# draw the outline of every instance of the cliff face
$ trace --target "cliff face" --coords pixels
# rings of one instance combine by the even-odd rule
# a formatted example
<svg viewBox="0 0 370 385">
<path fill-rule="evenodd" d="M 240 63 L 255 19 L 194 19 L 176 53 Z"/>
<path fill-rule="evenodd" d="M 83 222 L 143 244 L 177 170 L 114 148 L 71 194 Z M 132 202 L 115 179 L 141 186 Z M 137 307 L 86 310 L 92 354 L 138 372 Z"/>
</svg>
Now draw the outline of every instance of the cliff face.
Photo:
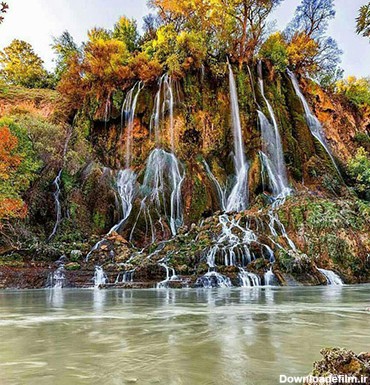
<svg viewBox="0 0 370 385">
<path fill-rule="evenodd" d="M 156 262 L 167 257 L 176 270 L 194 278 L 207 271 L 204 256 L 220 233 L 219 213 L 222 209 L 218 185 L 225 191 L 233 185 L 235 172 L 233 158 L 234 144 L 230 107 L 229 84 L 225 68 L 225 76 L 215 77 L 206 69 L 172 82 L 173 102 L 173 120 L 169 113 L 169 106 L 158 110 L 161 117 L 155 134 L 155 116 L 157 84 L 146 84 L 139 93 L 132 123 L 132 146 L 129 142 L 128 127 L 122 114 L 123 93 L 118 93 L 92 113 L 87 108 L 76 115 L 64 160 L 50 160 L 26 196 L 30 210 L 29 224 L 21 226 L 39 240 L 26 252 L 18 248 L 17 254 L 33 256 L 37 249 L 39 256 L 55 259 L 76 249 L 81 250 L 83 255 L 116 224 L 121 220 L 127 209 L 117 190 L 119 171 L 127 168 L 127 149 L 131 148 L 131 170 L 136 173 L 128 219 L 116 229 L 121 237 L 108 240 L 93 253 L 91 261 L 107 264 L 114 257 L 116 263 L 125 263 L 142 248 L 146 250 L 133 262 L 139 278 L 156 281 L 161 274 Z M 344 179 L 339 175 L 329 155 L 310 131 L 301 102 L 288 76 L 269 72 L 268 67 L 262 67 L 264 95 L 271 105 L 278 125 L 288 177 L 294 196 L 279 208 L 277 214 L 289 237 L 297 246 L 297 252 L 288 253 L 289 244 L 277 224 L 277 237 L 265 233 L 271 231 L 270 204 L 273 192 L 266 181 L 268 176 L 261 162 L 261 130 L 257 110 L 262 111 L 271 123 L 271 115 L 261 91 L 257 68 L 235 72 L 245 156 L 249 164 L 249 210 L 232 216 L 247 222 L 251 215 L 265 230 L 253 229 L 275 254 L 277 261 L 273 268 L 280 284 L 299 281 L 309 285 L 325 283 L 315 266 L 336 270 L 348 282 L 368 281 L 368 256 L 370 248 L 366 235 L 370 229 L 367 205 L 360 205 L 346 186 L 346 165 L 360 144 L 359 138 L 368 135 L 369 110 L 359 111 L 340 98 L 325 93 L 318 86 L 302 80 L 300 84 L 311 108 L 322 124 L 326 139 Z M 3 97 L 0 108 L 3 114 L 11 114 L 15 104 L 26 111 L 19 112 L 51 117 L 53 104 L 35 100 L 14 102 Z M 43 244 L 55 225 L 55 209 L 53 179 L 61 169 L 60 198 L 62 220 L 52 243 Z M 252 249 L 257 261 L 250 266 L 251 270 L 261 274 L 269 267 L 269 259 L 255 244 Z M 141 262 L 153 252 L 161 241 L 170 239 L 175 236 L 148 264 Z M 237 269 L 229 266 L 225 272 L 236 278 Z M 283 251 L 276 246 L 277 238 L 284 246 Z M 328 216 L 334 223 L 322 224 Z M 113 263 L 112 274 L 118 270 Z"/>
</svg>

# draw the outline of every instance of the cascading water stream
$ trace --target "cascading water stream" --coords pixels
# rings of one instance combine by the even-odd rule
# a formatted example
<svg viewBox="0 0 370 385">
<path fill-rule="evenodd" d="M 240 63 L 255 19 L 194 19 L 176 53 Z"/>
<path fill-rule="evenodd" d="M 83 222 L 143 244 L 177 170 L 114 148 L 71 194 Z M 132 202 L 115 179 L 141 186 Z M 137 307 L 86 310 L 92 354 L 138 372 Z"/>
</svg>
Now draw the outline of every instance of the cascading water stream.
<svg viewBox="0 0 370 385">
<path fill-rule="evenodd" d="M 305 117 L 309 128 L 312 134 L 320 143 L 327 153 L 331 160 L 339 176 L 342 178 L 340 171 L 332 154 L 329 147 L 321 124 L 317 117 L 313 114 L 310 107 L 301 90 L 297 79 L 294 73 L 288 69 L 287 72 L 291 80 L 296 93 L 300 100 L 303 106 L 305 113 Z"/>
<path fill-rule="evenodd" d="M 122 219 L 110 229 L 106 236 L 101 240 L 95 244 L 86 257 L 87 262 L 92 253 L 96 250 L 98 250 L 101 245 L 106 239 L 110 235 L 114 232 L 117 232 L 128 218 L 132 210 L 132 206 L 134 198 L 136 194 L 136 182 L 137 178 L 135 173 L 130 169 L 126 169 L 118 172 L 116 183 L 116 187 L 121 201 Z"/>
<path fill-rule="evenodd" d="M 342 286 L 343 284 L 343 282 L 339 276 L 335 273 L 333 271 L 320 268 L 318 268 L 319 272 L 324 275 L 327 281 L 327 284 L 330 285 Z"/>
<path fill-rule="evenodd" d="M 140 93 L 143 88 L 143 83 L 140 81 L 133 86 L 128 92 L 122 106 L 121 115 L 121 131 L 125 123 L 126 127 L 126 158 L 125 165 L 126 169 L 130 168 L 131 164 L 132 154 L 133 134 L 134 122 L 135 115 L 138 98 Z"/>
<path fill-rule="evenodd" d="M 255 274 L 247 271 L 245 267 L 256 257 L 251 250 L 252 245 L 258 246 L 262 255 L 268 258 L 270 263 L 274 263 L 275 259 L 273 251 L 268 245 L 259 241 L 257 234 L 253 231 L 248 223 L 243 228 L 240 224 L 240 220 L 230 219 L 227 214 L 222 214 L 219 218 L 221 231 L 214 244 L 207 252 L 206 259 L 209 269 L 208 273 L 199 279 L 197 283 L 206 287 L 212 287 L 216 285 L 229 286 L 224 276 L 216 272 L 216 259 L 221 259 L 225 266 L 238 266 L 240 270 L 239 279 L 241 285 L 247 287 L 260 285 L 261 279 Z M 272 210 L 283 202 L 291 191 L 288 186 L 286 170 L 278 127 L 272 108 L 264 94 L 263 84 L 260 80 L 261 93 L 264 97 L 274 124 L 273 127 L 263 114 L 259 112 L 262 134 L 265 144 L 265 153 L 260 153 L 264 158 L 274 196 L 274 205 L 269 214 L 269 228 L 273 237 L 279 237 L 278 231 L 274 228 L 276 224 L 290 246 L 296 248 L 287 235 L 284 227 Z M 234 149 L 235 153 L 234 160 L 236 177 L 237 181 L 229 197 L 225 199 L 226 193 L 212 173 L 207 163 L 204 162 L 206 171 L 215 185 L 219 195 L 222 208 L 226 211 L 241 211 L 247 207 L 248 199 L 248 167 L 245 158 L 235 80 L 229 63 L 230 96 L 234 138 Z M 276 168 L 271 167 L 274 162 Z"/>
<path fill-rule="evenodd" d="M 108 283 L 108 278 L 106 274 L 101 266 L 95 266 L 95 270 L 93 279 L 94 285 L 95 288 L 99 288 L 99 287 Z"/>
<path fill-rule="evenodd" d="M 46 285 L 47 288 L 63 288 L 65 285 L 66 280 L 65 273 L 65 269 L 64 264 L 60 264 L 60 266 L 53 272 L 49 274 Z"/>
<path fill-rule="evenodd" d="M 260 277 L 256 274 L 246 271 L 243 267 L 239 267 L 240 272 L 238 273 L 238 277 L 240 282 L 240 286 L 243 287 L 260 287 L 261 285 L 261 281 Z"/>
<path fill-rule="evenodd" d="M 275 278 L 275 276 L 272 270 L 272 268 L 269 269 L 264 275 L 264 280 L 265 286 L 272 286 Z"/>
<path fill-rule="evenodd" d="M 183 225 L 183 215 L 182 208 L 181 189 L 185 174 L 180 163 L 174 153 L 175 147 L 175 132 L 173 112 L 174 112 L 174 100 L 173 83 L 171 77 L 166 74 L 160 78 L 158 85 L 158 91 L 155 98 L 154 105 L 154 110 L 151 118 L 150 131 L 154 134 L 156 147 L 150 154 L 148 158 L 143 183 L 141 187 L 142 201 L 140 211 L 135 224 L 131 233 L 131 238 L 139 218 L 142 212 L 145 216 L 146 223 L 149 218 L 152 235 L 152 242 L 154 242 L 156 237 L 151 212 L 151 206 L 159 217 L 158 221 L 163 232 L 162 213 L 168 221 L 172 236 L 176 235 L 179 227 Z M 160 148 L 161 138 L 161 127 L 165 122 L 167 116 L 169 123 L 170 144 L 172 153 Z"/>
<path fill-rule="evenodd" d="M 61 188 L 60 190 L 61 177 L 63 169 L 60 169 L 60 170 L 57 175 L 53 182 L 53 185 L 55 189 L 54 196 L 55 207 L 56 213 L 56 219 L 52 232 L 49 236 L 48 240 L 51 240 L 55 235 L 62 219 L 62 214 L 60 198 Z"/>
<path fill-rule="evenodd" d="M 120 170 L 117 175 L 116 184 L 117 191 L 120 198 L 122 213 L 122 219 L 110 229 L 106 236 L 103 239 L 96 243 L 86 257 L 86 262 L 92 253 L 99 248 L 106 239 L 106 237 L 114 232 L 118 232 L 130 215 L 132 210 L 133 203 L 136 193 L 136 187 L 137 175 L 130 169 L 132 154 L 133 130 L 136 107 L 139 95 L 143 87 L 142 82 L 138 82 L 129 90 L 122 106 L 121 115 L 121 128 L 123 129 L 124 121 L 126 125 L 126 167 L 124 170 Z"/>
<path fill-rule="evenodd" d="M 156 288 L 159 289 L 168 288 L 169 284 L 169 282 L 179 280 L 178 276 L 177 276 L 174 268 L 168 266 L 166 262 L 163 260 L 159 262 L 159 266 L 163 267 L 164 268 L 166 272 L 166 276 L 165 280 L 161 281 L 162 282 L 157 283 Z"/>
<path fill-rule="evenodd" d="M 262 76 L 262 64 L 260 61 L 258 66 L 259 80 L 259 85 L 261 94 L 267 106 L 272 123 L 272 125 L 265 115 L 261 111 L 257 111 L 261 130 L 262 150 L 261 159 L 268 173 L 274 196 L 278 196 L 282 194 L 289 194 L 290 190 L 288 182 L 286 167 L 281 139 L 277 122 L 273 109 L 264 92 L 264 84 Z"/>
<path fill-rule="evenodd" d="M 217 179 L 212 172 L 208 164 L 204 159 L 203 162 L 205 169 L 208 175 L 213 182 L 216 188 L 218 196 L 219 196 L 220 208 L 221 206 L 222 211 L 226 211 L 227 199 L 226 190 L 221 187 L 221 185 Z"/>
<path fill-rule="evenodd" d="M 131 269 L 133 270 L 124 271 L 118 274 L 116 280 L 115 279 L 115 284 L 124 283 L 128 283 L 133 282 L 135 269 Z M 121 275 L 122 277 L 120 281 L 120 279 Z"/>
<path fill-rule="evenodd" d="M 246 161 L 242 133 L 238 101 L 237 91 L 233 72 L 230 63 L 228 63 L 229 73 L 230 95 L 234 144 L 234 160 L 236 181 L 227 200 L 226 209 L 227 212 L 235 211 L 239 212 L 245 209 L 248 205 L 248 175 L 249 167 Z"/>
<path fill-rule="evenodd" d="M 61 189 L 60 184 L 61 186 L 61 178 L 66 158 L 67 151 L 68 149 L 68 145 L 72 135 L 72 129 L 66 133 L 67 134 L 63 150 L 62 158 L 63 166 L 59 171 L 56 177 L 53 182 L 53 187 L 54 185 L 55 190 L 53 195 L 54 197 L 56 216 L 56 220 L 52 231 L 48 238 L 48 242 L 56 235 L 57 231 L 62 220 L 62 212 L 60 199 Z"/>
</svg>

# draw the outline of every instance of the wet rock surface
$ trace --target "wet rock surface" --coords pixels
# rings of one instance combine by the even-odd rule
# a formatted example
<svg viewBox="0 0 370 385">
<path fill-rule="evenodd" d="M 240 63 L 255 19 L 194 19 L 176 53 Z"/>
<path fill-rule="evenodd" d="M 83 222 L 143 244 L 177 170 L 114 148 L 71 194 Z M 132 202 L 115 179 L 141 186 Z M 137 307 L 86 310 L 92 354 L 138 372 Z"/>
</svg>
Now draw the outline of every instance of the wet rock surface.
<svg viewBox="0 0 370 385">
<path fill-rule="evenodd" d="M 365 353 L 355 354 L 353 351 L 341 348 L 325 348 L 320 352 L 323 357 L 321 360 L 314 363 L 314 369 L 310 375 L 314 377 L 322 377 L 329 378 L 331 375 L 333 380 L 325 382 L 326 384 L 349 383 L 356 383 L 362 385 L 366 385 L 370 384 L 370 353 Z M 305 385 L 317 385 L 323 383 L 313 379 L 305 383 Z M 347 380 L 342 377 L 339 382 L 339 376 L 347 376 Z"/>
</svg>

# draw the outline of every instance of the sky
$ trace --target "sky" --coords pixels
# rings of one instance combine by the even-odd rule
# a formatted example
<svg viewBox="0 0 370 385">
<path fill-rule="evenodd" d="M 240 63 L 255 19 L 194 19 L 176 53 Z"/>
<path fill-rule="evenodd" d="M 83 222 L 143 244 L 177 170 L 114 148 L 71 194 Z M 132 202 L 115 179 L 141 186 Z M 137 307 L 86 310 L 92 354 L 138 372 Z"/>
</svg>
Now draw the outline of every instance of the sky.
<svg viewBox="0 0 370 385">
<path fill-rule="evenodd" d="M 64 30 L 68 30 L 79 44 L 86 39 L 86 31 L 95 26 L 111 28 L 117 20 L 119 16 L 124 15 L 137 20 L 140 27 L 142 23 L 142 17 L 148 13 L 147 0 L 7 0 L 10 8 L 3 22 L 0 26 L 0 49 L 6 46 L 15 38 L 24 40 L 32 44 L 35 50 L 43 59 L 48 70 L 53 68 L 53 53 L 51 47 L 52 37 L 61 35 Z M 355 32 L 355 21 L 359 8 L 368 2 L 365 0 L 335 0 L 337 15 L 331 23 L 328 33 L 336 39 L 340 48 L 344 51 L 341 65 L 347 75 L 366 76 L 370 75 L 370 45 L 368 39 L 358 36 Z M 291 19 L 300 0 L 284 0 L 272 15 L 272 19 L 276 19 L 278 29 L 284 29 L 286 25 Z"/>
</svg>

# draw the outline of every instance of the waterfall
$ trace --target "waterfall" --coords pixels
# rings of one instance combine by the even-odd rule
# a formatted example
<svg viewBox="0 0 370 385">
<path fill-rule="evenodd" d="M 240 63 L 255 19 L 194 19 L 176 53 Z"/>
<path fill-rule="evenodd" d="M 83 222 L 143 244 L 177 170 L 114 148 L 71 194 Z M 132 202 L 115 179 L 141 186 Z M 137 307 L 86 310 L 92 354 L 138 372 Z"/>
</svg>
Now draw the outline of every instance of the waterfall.
<svg viewBox="0 0 370 385">
<path fill-rule="evenodd" d="M 150 208 L 154 206 L 154 210 L 159 217 L 158 222 L 164 231 L 161 215 L 164 214 L 168 221 L 173 236 L 177 234 L 178 228 L 182 226 L 183 221 L 181 189 L 185 176 L 184 171 L 174 152 L 175 148 L 174 105 L 173 81 L 168 74 L 164 74 L 158 81 L 158 90 L 155 98 L 153 112 L 151 117 L 150 128 L 151 135 L 154 132 L 156 147 L 150 154 L 148 158 L 143 182 L 141 189 L 142 201 L 140 210 L 134 226 L 131 232 L 130 240 L 131 239 L 135 228 L 141 214 L 144 214 L 146 223 L 149 219 L 150 228 L 152 233 L 152 244 L 155 240 L 155 228 L 152 217 Z M 159 147 L 161 142 L 161 126 L 165 121 L 166 116 L 168 116 L 169 122 L 169 134 L 170 138 L 171 152 L 168 152 Z"/>
<path fill-rule="evenodd" d="M 265 286 L 272 286 L 273 282 L 274 282 L 275 276 L 273 272 L 271 267 L 264 275 L 264 282 Z"/>
<path fill-rule="evenodd" d="M 164 268 L 166 272 L 166 276 L 165 280 L 161 281 L 162 282 L 157 283 L 156 288 L 159 289 L 168 288 L 169 282 L 179 280 L 174 269 L 170 267 L 162 260 L 163 261 L 159 263 L 159 267 L 160 266 Z"/>
<path fill-rule="evenodd" d="M 272 107 L 264 93 L 264 85 L 262 75 L 262 64 L 260 61 L 258 66 L 260 92 L 267 106 L 272 123 L 272 125 L 265 115 L 261 111 L 257 111 L 261 130 L 262 145 L 261 160 L 268 173 L 271 186 L 274 196 L 277 196 L 281 194 L 289 195 L 290 189 L 288 184 L 288 180 L 282 144 L 277 121 Z"/>
<path fill-rule="evenodd" d="M 95 270 L 93 279 L 94 285 L 95 288 L 99 288 L 99 287 L 108 283 L 108 278 L 106 274 L 101 266 L 95 266 Z"/>
<path fill-rule="evenodd" d="M 181 192 L 181 188 L 184 178 L 184 173 L 181 169 L 180 164 L 175 155 L 162 149 L 156 148 L 151 153 L 148 159 L 142 187 L 142 192 L 144 197 L 148 197 L 149 202 L 153 203 L 159 212 L 163 212 L 168 217 L 172 235 L 176 235 L 178 228 L 182 225 L 183 220 Z M 169 201 L 169 213 L 167 206 Z"/>
<path fill-rule="evenodd" d="M 135 269 L 131 269 L 133 270 L 130 270 L 119 273 L 115 281 L 115 284 L 122 283 L 126 283 L 133 282 L 133 280 Z M 122 276 L 121 282 L 120 280 L 121 274 Z"/>
<path fill-rule="evenodd" d="M 297 95 L 300 99 L 302 103 L 305 112 L 305 116 L 307 123 L 312 135 L 318 140 L 325 150 L 330 158 L 339 176 L 341 177 L 341 174 L 333 156 L 326 140 L 322 126 L 320 122 L 317 118 L 312 112 L 301 90 L 297 79 L 294 73 L 288 69 L 287 72 L 292 82 L 294 88 Z"/>
<path fill-rule="evenodd" d="M 142 82 L 140 81 L 135 84 L 128 92 L 122 106 L 121 115 L 121 130 L 123 129 L 123 125 L 126 124 L 126 163 L 125 165 L 126 169 L 130 168 L 132 155 L 133 132 L 135 112 L 138 99 L 140 93 L 143 88 Z"/>
<path fill-rule="evenodd" d="M 61 194 L 60 186 L 61 180 L 62 170 L 61 168 L 53 182 L 53 185 L 55 189 L 54 196 L 55 205 L 56 213 L 56 219 L 52 232 L 47 240 L 51 240 L 55 235 L 62 219 L 62 215 L 60 199 L 60 192 Z"/>
<path fill-rule="evenodd" d="M 216 188 L 218 196 L 219 196 L 220 206 L 222 210 L 222 211 L 226 211 L 227 199 L 226 193 L 225 189 L 222 188 L 219 182 L 212 172 L 208 164 L 204 159 L 203 162 L 205 169 L 209 177 L 213 182 Z"/>
<path fill-rule="evenodd" d="M 231 66 L 228 62 L 229 73 L 230 95 L 231 110 L 234 142 L 234 161 L 236 181 L 227 200 L 226 209 L 227 212 L 237 211 L 239 212 L 246 209 L 248 205 L 248 175 L 249 167 L 246 161 L 241 126 L 237 92 L 234 76 L 232 70 Z"/>
<path fill-rule="evenodd" d="M 137 178 L 135 173 L 131 169 L 126 169 L 118 172 L 116 182 L 116 187 L 121 201 L 122 219 L 110 229 L 106 236 L 101 240 L 95 244 L 86 257 L 86 262 L 94 251 L 98 250 L 101 245 L 106 239 L 110 235 L 114 232 L 118 232 L 122 226 L 129 216 L 132 210 L 133 201 L 135 197 L 136 189 L 136 182 Z"/>
<path fill-rule="evenodd" d="M 243 287 L 257 287 L 261 286 L 261 281 L 260 277 L 256 274 L 246 271 L 243 267 L 239 267 L 240 272 L 238 273 L 238 277 L 240 282 L 240 286 Z"/>
<path fill-rule="evenodd" d="M 64 264 L 61 264 L 54 272 L 49 274 L 47 281 L 46 287 L 53 288 L 63 288 L 65 285 L 66 278 L 65 277 L 65 271 Z"/>
<path fill-rule="evenodd" d="M 233 286 L 231 282 L 230 278 L 227 277 L 219 273 L 214 271 L 210 271 L 201 277 L 198 278 L 195 284 L 196 287 L 203 287 L 208 289 L 211 288 L 229 288 Z"/>
<path fill-rule="evenodd" d="M 122 213 L 122 217 L 120 221 L 112 227 L 104 238 L 95 244 L 86 257 L 86 262 L 92 253 L 99 248 L 106 239 L 106 237 L 114 232 L 118 232 L 122 226 L 131 214 L 133 204 L 136 194 L 136 189 L 137 175 L 130 169 L 132 154 L 133 135 L 134 119 L 138 98 L 143 86 L 142 82 L 137 82 L 128 92 L 123 103 L 121 111 L 121 131 L 125 122 L 126 128 L 126 140 L 125 169 L 119 171 L 116 180 L 116 187 L 120 200 Z"/>
<path fill-rule="evenodd" d="M 60 198 L 61 190 L 60 186 L 61 184 L 61 178 L 68 148 L 68 145 L 72 135 L 72 130 L 68 130 L 63 149 L 62 157 L 63 167 L 59 171 L 56 177 L 53 182 L 53 187 L 54 185 L 55 190 L 53 195 L 54 197 L 56 216 L 56 220 L 51 234 L 49 235 L 48 240 L 49 241 L 56 235 L 57 231 L 62 220 L 62 214 Z"/>
<path fill-rule="evenodd" d="M 319 268 L 318 269 L 325 277 L 327 281 L 327 284 L 330 285 L 342 286 L 343 285 L 343 281 L 341 279 L 337 274 L 330 270 L 327 270 Z"/>
<path fill-rule="evenodd" d="M 173 85 L 172 78 L 167 74 L 163 74 L 160 78 L 158 82 L 158 90 L 154 102 L 154 107 L 150 123 L 150 133 L 152 134 L 154 130 L 155 142 L 157 146 L 160 144 L 160 140 L 161 138 L 160 134 L 161 122 L 164 122 L 164 119 L 167 113 L 169 117 L 170 129 L 170 139 L 171 149 L 174 153 L 175 140 L 174 123 L 173 113 L 174 105 Z"/>
</svg>

